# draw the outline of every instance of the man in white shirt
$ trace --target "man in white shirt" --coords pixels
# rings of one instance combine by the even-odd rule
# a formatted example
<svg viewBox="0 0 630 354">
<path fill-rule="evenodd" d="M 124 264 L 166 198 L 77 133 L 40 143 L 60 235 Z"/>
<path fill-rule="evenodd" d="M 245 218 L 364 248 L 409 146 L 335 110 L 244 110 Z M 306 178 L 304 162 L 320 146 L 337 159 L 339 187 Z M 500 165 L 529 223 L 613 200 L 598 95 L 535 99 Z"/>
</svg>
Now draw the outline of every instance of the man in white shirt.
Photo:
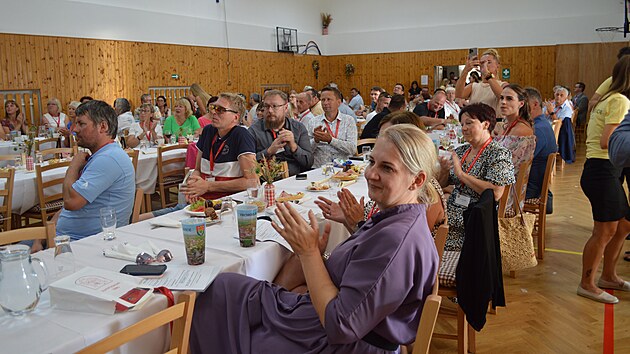
<svg viewBox="0 0 630 354">
<path fill-rule="evenodd" d="M 310 121 L 315 116 L 310 112 L 310 107 L 312 103 L 311 96 L 305 92 L 301 92 L 296 97 L 296 105 L 298 109 L 299 113 L 297 119 L 299 121 L 307 128 Z"/>
<path fill-rule="evenodd" d="M 461 109 L 455 101 L 455 87 L 450 86 L 445 89 L 446 95 L 446 101 L 444 104 L 445 117 L 449 119 L 455 119 L 459 120 L 459 113 Z"/>
<path fill-rule="evenodd" d="M 568 89 L 562 86 L 556 86 L 554 89 L 554 101 L 549 101 L 545 102 L 545 109 L 544 113 L 546 113 L 551 121 L 558 120 L 562 120 L 567 118 L 571 118 L 573 114 L 573 110 L 570 103 L 567 99 L 569 94 Z"/>
<path fill-rule="evenodd" d="M 338 111 L 341 104 L 341 93 L 337 88 L 327 87 L 321 90 L 320 100 L 324 113 L 310 120 L 308 127 L 308 131 L 313 146 L 314 168 L 320 167 L 336 158 L 346 159 L 353 155 L 356 150 L 357 132 L 355 121 L 352 117 Z"/>
</svg>

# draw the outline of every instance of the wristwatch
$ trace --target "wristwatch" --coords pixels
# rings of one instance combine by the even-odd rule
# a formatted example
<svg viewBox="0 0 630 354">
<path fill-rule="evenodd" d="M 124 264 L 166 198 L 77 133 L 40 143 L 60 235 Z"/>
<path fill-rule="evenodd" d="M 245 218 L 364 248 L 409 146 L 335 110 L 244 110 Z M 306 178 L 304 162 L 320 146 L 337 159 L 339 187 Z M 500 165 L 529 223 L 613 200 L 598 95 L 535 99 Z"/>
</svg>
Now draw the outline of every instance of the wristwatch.
<svg viewBox="0 0 630 354">
<path fill-rule="evenodd" d="M 325 261 L 327 261 L 330 257 L 331 254 L 328 252 L 324 252 L 322 255 L 322 259 Z"/>
<path fill-rule="evenodd" d="M 495 78 L 494 74 L 490 73 L 489 74 L 485 76 L 485 80 L 489 80 L 493 78 Z"/>
</svg>

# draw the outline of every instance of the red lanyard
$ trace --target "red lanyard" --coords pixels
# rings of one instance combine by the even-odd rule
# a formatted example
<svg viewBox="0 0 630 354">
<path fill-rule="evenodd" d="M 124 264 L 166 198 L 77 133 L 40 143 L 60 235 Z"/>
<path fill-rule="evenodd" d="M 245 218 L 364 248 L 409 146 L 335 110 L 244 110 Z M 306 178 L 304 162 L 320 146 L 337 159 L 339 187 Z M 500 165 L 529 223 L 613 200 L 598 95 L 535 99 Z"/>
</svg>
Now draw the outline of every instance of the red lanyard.
<svg viewBox="0 0 630 354">
<path fill-rule="evenodd" d="M 57 123 L 57 127 L 60 127 L 60 120 L 61 116 L 59 114 L 59 118 L 58 116 L 56 121 Z M 52 114 L 51 116 L 53 119 L 54 121 L 55 117 L 52 117 Z"/>
<path fill-rule="evenodd" d="M 227 139 L 223 141 L 223 142 L 219 147 L 217 153 L 213 155 L 213 148 L 218 136 L 218 132 L 214 137 L 211 144 L 210 149 L 209 159 L 211 175 L 214 171 L 215 160 L 216 160 L 223 149 L 227 141 Z"/>
<path fill-rule="evenodd" d="M 492 138 L 489 138 L 484 144 L 475 157 L 470 165 L 466 171 L 467 175 L 472 169 L 478 159 L 488 145 L 492 142 Z M 468 156 L 472 149 L 472 145 L 465 153 L 463 156 L 461 160 L 463 164 Z M 461 185 L 464 186 L 464 184 L 462 181 Z"/>
<path fill-rule="evenodd" d="M 327 120 L 325 120 L 325 123 L 328 131 L 332 137 L 337 138 L 339 129 L 340 121 L 341 120 L 337 120 L 335 132 L 333 135 L 332 131 L 330 125 L 329 125 Z"/>
<path fill-rule="evenodd" d="M 520 117 L 513 122 L 511 124 L 508 128 L 504 133 L 503 136 L 509 135 L 508 134 L 518 123 L 521 119 Z"/>
<path fill-rule="evenodd" d="M 274 140 L 277 138 L 277 134 L 273 129 L 269 130 L 271 131 L 272 136 Z"/>
<path fill-rule="evenodd" d="M 368 221 L 372 216 L 380 211 L 378 207 L 377 208 L 376 203 L 374 203 L 370 211 L 367 216 Z"/>
<path fill-rule="evenodd" d="M 304 114 L 300 114 L 299 119 L 299 120 L 301 123 L 303 119 L 309 112 L 310 114 L 310 109 L 308 109 L 304 112 L 302 113 Z"/>
</svg>

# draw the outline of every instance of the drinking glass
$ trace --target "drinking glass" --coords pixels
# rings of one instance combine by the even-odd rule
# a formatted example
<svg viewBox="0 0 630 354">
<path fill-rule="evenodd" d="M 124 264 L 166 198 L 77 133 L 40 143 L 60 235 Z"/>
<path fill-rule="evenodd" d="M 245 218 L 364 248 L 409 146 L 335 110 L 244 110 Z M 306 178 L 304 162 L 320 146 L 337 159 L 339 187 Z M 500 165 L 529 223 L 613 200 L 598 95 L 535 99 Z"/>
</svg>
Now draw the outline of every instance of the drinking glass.
<svg viewBox="0 0 630 354">
<path fill-rule="evenodd" d="M 256 232 L 257 214 L 258 208 L 254 205 L 240 204 L 236 209 L 238 225 L 239 242 L 241 247 L 250 247 L 255 246 L 256 240 Z"/>
<path fill-rule="evenodd" d="M 205 243 L 206 237 L 205 228 L 206 230 L 205 218 L 187 218 L 180 221 L 184 239 L 187 262 L 190 265 L 199 265 L 205 263 Z"/>
<path fill-rule="evenodd" d="M 220 217 L 222 221 L 231 221 L 233 224 L 235 218 L 234 214 L 234 210 L 233 201 L 231 197 L 225 197 L 221 199 L 223 200 L 222 201 L 220 213 Z M 224 219 L 223 215 L 228 213 L 232 213 L 231 214 L 228 218 L 229 219 Z"/>
<path fill-rule="evenodd" d="M 322 174 L 326 176 L 328 176 L 334 173 L 334 164 L 331 162 L 323 165 L 322 170 Z"/>
<path fill-rule="evenodd" d="M 116 219 L 116 211 L 110 207 L 100 208 L 100 217 L 101 225 L 103 229 L 103 239 L 108 241 L 113 240 L 116 238 L 115 232 L 117 220 Z"/>
<path fill-rule="evenodd" d="M 39 126 L 39 128 L 38 133 L 39 137 L 46 137 L 47 135 L 47 130 L 45 126 Z"/>
<path fill-rule="evenodd" d="M 54 238 L 55 243 L 54 262 L 54 270 L 57 274 L 52 274 L 58 279 L 60 279 L 71 274 L 75 272 L 75 260 L 73 252 L 70 243 L 70 237 L 66 235 L 61 235 Z"/>
<path fill-rule="evenodd" d="M 371 151 L 371 147 L 369 146 L 362 146 L 362 151 L 363 161 L 366 162 L 369 160 L 369 155 Z"/>
</svg>

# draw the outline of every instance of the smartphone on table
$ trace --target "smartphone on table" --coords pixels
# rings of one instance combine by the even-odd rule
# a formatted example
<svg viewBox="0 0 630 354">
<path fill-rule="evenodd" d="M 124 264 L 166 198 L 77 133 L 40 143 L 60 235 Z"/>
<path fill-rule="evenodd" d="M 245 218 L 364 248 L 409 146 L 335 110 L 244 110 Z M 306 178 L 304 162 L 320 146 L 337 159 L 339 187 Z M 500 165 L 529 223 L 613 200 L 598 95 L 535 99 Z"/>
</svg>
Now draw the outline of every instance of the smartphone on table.
<svg viewBox="0 0 630 354">
<path fill-rule="evenodd" d="M 147 277 L 160 277 L 163 275 L 167 268 L 166 264 L 154 265 L 143 264 L 141 265 L 134 264 L 130 264 L 123 267 L 120 271 L 120 273 L 136 276 Z"/>
</svg>

